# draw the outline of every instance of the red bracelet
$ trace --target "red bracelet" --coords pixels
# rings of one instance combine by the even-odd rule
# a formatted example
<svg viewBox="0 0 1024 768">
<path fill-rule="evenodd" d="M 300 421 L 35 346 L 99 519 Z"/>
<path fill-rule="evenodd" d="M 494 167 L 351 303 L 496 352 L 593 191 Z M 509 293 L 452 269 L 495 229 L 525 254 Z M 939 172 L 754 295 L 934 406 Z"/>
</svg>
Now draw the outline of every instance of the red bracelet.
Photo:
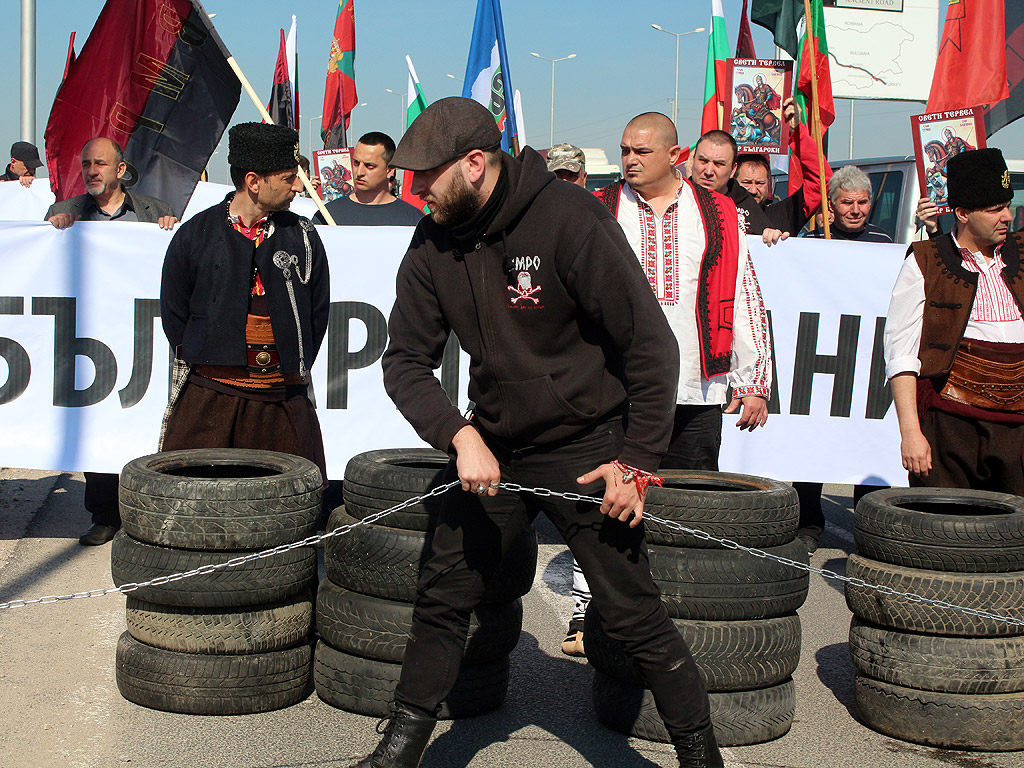
<svg viewBox="0 0 1024 768">
<path fill-rule="evenodd" d="M 622 472 L 624 482 L 635 482 L 638 493 L 643 500 L 648 485 L 663 486 L 663 479 L 650 472 L 639 469 L 626 464 L 617 460 L 612 465 Z"/>
</svg>

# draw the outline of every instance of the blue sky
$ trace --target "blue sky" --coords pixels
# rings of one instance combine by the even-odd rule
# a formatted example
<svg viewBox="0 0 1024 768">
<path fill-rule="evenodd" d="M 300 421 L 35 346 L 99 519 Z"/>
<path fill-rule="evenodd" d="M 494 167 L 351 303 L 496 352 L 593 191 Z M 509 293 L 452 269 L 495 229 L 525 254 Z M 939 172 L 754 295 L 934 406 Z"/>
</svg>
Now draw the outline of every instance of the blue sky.
<svg viewBox="0 0 1024 768">
<path fill-rule="evenodd" d="M 549 136 L 551 65 L 530 55 L 531 50 L 553 59 L 576 53 L 576 58 L 555 64 L 555 141 L 567 140 L 582 146 L 604 148 L 614 163 L 623 125 L 634 115 L 651 109 L 670 113 L 674 86 L 675 39 L 650 27 L 653 22 L 678 33 L 709 24 L 711 0 L 651 0 L 635 5 L 609 0 L 504 0 L 502 4 L 513 86 L 522 91 L 528 143 L 538 147 L 547 146 Z M 445 74 L 464 77 L 476 0 L 355 0 L 357 42 L 356 79 L 361 105 L 353 114 L 352 132 L 382 130 L 398 138 L 402 100 L 384 89 L 406 93 L 406 53 L 411 56 L 428 100 L 459 94 L 463 85 Z M 260 96 L 268 101 L 281 28 L 287 30 L 293 13 L 298 17 L 299 83 L 303 152 L 308 148 L 310 119 L 322 113 L 324 76 L 338 0 L 205 0 L 205 6 L 225 42 Z M 77 30 L 76 49 L 80 50 L 103 4 L 102 0 L 37 0 L 37 143 L 41 146 L 47 117 L 63 68 L 69 34 Z M 908 115 L 923 112 L 923 104 L 903 102 L 859 102 L 855 107 L 854 156 L 905 155 L 913 151 Z M 679 127 L 681 142 L 693 141 L 699 129 L 707 40 L 706 32 L 680 38 Z M 0 48 L 0 68 L 7 73 L 5 92 L 10 108 L 0 115 L 0 146 L 20 138 L 19 4 L 5 0 L 8 16 L 7 45 Z M 840 160 L 849 157 L 849 101 L 838 101 L 829 159 Z M 1024 157 L 1024 119 L 993 136 L 989 144 L 1002 147 L 1008 157 Z M 741 0 L 723 0 L 730 44 L 735 43 Z M 755 26 L 753 32 L 758 55 L 771 58 L 774 50 L 769 32 Z M 255 108 L 244 93 L 233 123 L 259 119 Z M 211 161 L 211 180 L 224 182 L 226 175 L 223 149 Z"/>
</svg>

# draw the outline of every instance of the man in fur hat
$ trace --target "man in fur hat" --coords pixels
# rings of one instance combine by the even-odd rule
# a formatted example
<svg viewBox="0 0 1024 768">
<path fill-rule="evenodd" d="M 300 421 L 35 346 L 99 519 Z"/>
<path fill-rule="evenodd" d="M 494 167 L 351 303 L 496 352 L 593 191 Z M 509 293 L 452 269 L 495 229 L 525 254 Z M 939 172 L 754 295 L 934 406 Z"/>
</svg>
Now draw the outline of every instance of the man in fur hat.
<svg viewBox="0 0 1024 768">
<path fill-rule="evenodd" d="M 179 228 L 166 253 L 161 282 L 161 312 L 164 331 L 176 354 L 175 380 L 161 436 L 161 450 L 204 448 L 245 448 L 275 450 L 302 456 L 316 462 L 326 480 L 323 443 L 318 420 L 307 394 L 310 370 L 326 332 L 329 310 L 329 277 L 326 253 L 310 221 L 287 210 L 302 185 L 297 175 L 299 135 L 293 128 L 252 122 L 230 129 L 228 162 L 235 190 L 222 202 L 193 217 Z"/>
<path fill-rule="evenodd" d="M 1024 237 L 1019 233 L 1010 235 L 1012 188 L 1009 172 L 999 149 L 990 148 L 959 153 L 948 161 L 948 203 L 955 215 L 954 232 L 914 244 L 893 289 L 885 332 L 886 373 L 890 380 L 901 433 L 901 453 L 911 486 L 975 488 L 1024 495 L 1022 456 L 1024 425 L 1024 282 L 1020 260 Z"/>
</svg>

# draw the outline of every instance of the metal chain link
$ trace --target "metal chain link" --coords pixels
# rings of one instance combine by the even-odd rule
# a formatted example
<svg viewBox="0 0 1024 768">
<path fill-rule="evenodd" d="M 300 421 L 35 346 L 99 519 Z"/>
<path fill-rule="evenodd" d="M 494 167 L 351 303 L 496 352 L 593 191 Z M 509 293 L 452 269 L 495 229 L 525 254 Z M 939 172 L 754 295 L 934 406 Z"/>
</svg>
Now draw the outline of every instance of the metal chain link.
<svg viewBox="0 0 1024 768">
<path fill-rule="evenodd" d="M 328 539 L 347 534 L 357 527 L 372 524 L 392 513 L 400 511 L 430 498 L 438 496 L 459 485 L 460 481 L 456 480 L 440 486 L 422 495 L 407 500 L 390 508 L 376 512 L 354 523 L 292 543 L 231 559 L 222 563 L 202 565 L 191 570 L 154 578 L 145 582 L 124 584 L 116 588 L 98 589 L 57 596 L 46 596 L 29 600 L 16 600 L 0 603 L 0 609 L 15 608 L 36 604 L 47 604 L 76 599 L 98 597 L 116 593 L 126 594 L 145 587 L 162 585 L 269 557 L 300 547 L 311 546 Z M 859 578 L 845 576 L 829 569 L 821 568 L 739 544 L 733 540 L 715 537 L 703 531 L 645 513 L 643 520 L 691 535 L 700 540 L 718 544 L 727 549 L 742 551 L 759 558 L 771 560 L 793 568 L 916 603 L 926 604 L 1014 626 L 1024 627 L 1024 620 L 1018 619 L 922 596 L 915 593 L 900 591 L 888 586 L 873 584 Z M 516 483 L 502 482 L 500 488 L 511 492 L 524 493 L 540 497 L 556 497 L 576 502 L 602 503 L 603 499 L 571 492 L 559 492 L 544 488 L 527 487 Z"/>
</svg>

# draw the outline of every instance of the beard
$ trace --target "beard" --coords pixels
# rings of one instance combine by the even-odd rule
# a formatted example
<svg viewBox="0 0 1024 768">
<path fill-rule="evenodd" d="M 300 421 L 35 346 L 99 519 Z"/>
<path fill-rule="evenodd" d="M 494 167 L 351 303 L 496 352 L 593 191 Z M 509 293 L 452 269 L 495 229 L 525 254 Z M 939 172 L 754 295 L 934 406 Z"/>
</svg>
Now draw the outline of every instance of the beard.
<svg viewBox="0 0 1024 768">
<path fill-rule="evenodd" d="M 453 175 L 449 184 L 440 197 L 428 201 L 431 216 L 435 222 L 443 226 L 452 227 L 464 223 L 473 217 L 481 209 L 481 203 L 476 193 L 469 185 L 461 173 Z"/>
</svg>

